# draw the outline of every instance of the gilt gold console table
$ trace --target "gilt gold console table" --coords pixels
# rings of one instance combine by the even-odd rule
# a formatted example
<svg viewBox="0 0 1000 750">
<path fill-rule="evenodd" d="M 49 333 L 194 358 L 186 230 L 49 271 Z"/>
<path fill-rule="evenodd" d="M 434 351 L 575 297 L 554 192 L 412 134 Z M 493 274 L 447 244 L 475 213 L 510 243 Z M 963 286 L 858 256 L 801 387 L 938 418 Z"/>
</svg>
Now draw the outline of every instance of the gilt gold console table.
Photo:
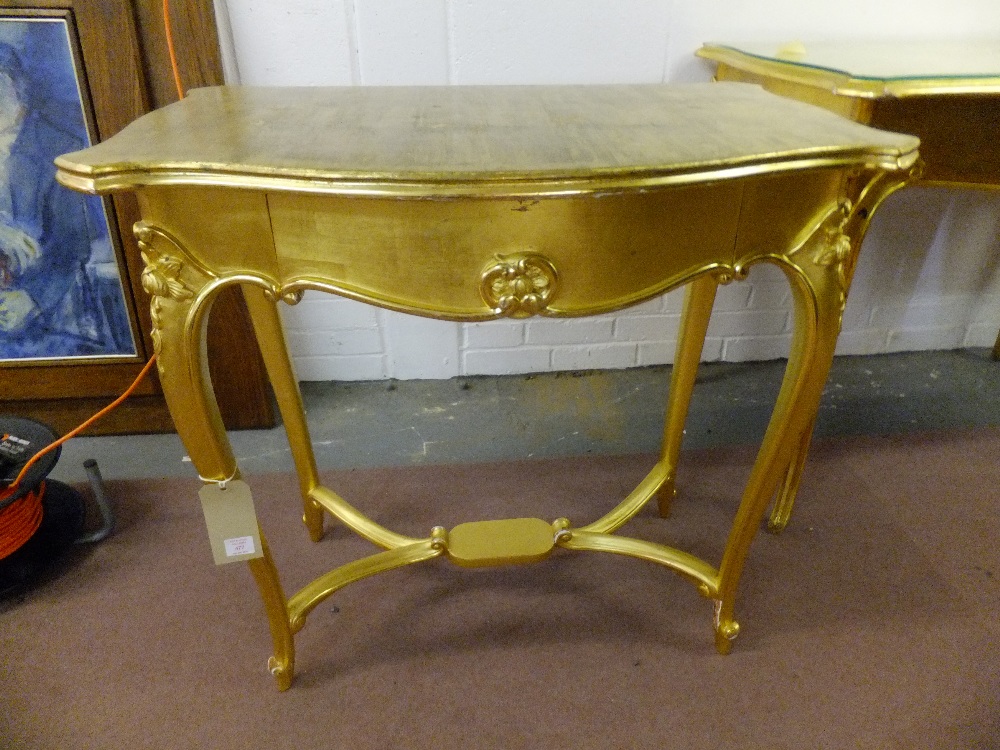
<svg viewBox="0 0 1000 750">
<path fill-rule="evenodd" d="M 1000 188 L 1000 150 L 995 143 L 1000 116 L 1000 44 L 997 40 L 929 41 L 884 40 L 880 41 L 775 44 L 705 45 L 696 54 L 717 63 L 717 80 L 755 83 L 772 92 L 821 106 L 865 125 L 919 136 L 924 167 L 918 184 L 966 188 Z M 993 359 L 1000 359 L 1000 335 L 993 348 Z"/>
<path fill-rule="evenodd" d="M 95 193 L 135 191 L 143 217 L 135 228 L 145 259 L 144 287 L 150 292 L 160 375 L 178 431 L 202 479 L 221 484 L 239 473 L 218 414 L 205 363 L 205 325 L 213 299 L 224 288 L 238 284 L 245 295 L 292 447 L 310 536 L 319 541 L 327 512 L 382 550 L 333 570 L 286 598 L 270 552 L 249 561 L 269 617 L 275 652 L 269 664 L 281 690 L 291 685 L 295 635 L 317 604 L 347 584 L 381 572 L 439 557 L 467 567 L 541 561 L 556 550 L 600 550 L 660 563 L 691 581 L 714 605 L 715 646 L 725 654 L 739 629 L 733 613 L 737 585 L 750 546 L 770 502 L 787 518 L 837 337 L 859 245 L 875 207 L 910 177 L 917 160 L 918 139 L 871 129 L 742 83 L 679 86 L 495 87 L 290 89 L 222 87 L 196 90 L 182 101 L 145 116 L 101 145 L 59 158 L 59 181 L 72 188 Z M 276 305 L 297 302 L 305 290 L 320 290 L 399 311 L 453 321 L 484 321 L 510 316 L 584 316 L 623 308 L 688 284 L 661 456 L 639 485 L 598 520 L 540 519 L 474 520 L 415 539 L 385 528 L 320 482 Z M 717 285 L 739 279 L 760 262 L 774 263 L 787 275 L 795 302 L 793 349 L 773 414 L 720 561 L 708 562 L 676 548 L 614 533 L 656 496 L 664 516 L 671 500 L 683 425 Z"/>
</svg>

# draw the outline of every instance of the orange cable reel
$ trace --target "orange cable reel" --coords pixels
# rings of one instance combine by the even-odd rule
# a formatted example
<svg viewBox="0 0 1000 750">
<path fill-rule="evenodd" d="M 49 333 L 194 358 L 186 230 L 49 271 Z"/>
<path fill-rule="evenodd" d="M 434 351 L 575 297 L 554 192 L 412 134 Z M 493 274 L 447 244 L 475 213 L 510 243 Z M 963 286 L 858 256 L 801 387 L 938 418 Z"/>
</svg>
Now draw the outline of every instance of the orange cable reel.
<svg viewBox="0 0 1000 750">
<path fill-rule="evenodd" d="M 0 589 L 6 590 L 9 584 L 20 584 L 25 561 L 18 560 L 14 554 L 28 551 L 29 543 L 39 535 L 46 516 L 47 490 L 46 478 L 57 462 L 62 444 L 79 434 L 124 402 L 138 387 L 156 362 L 155 354 L 147 362 L 129 388 L 110 404 L 59 439 L 48 426 L 34 420 L 9 416 L 0 416 L 0 526 Z M 58 496 L 74 490 L 59 482 L 53 482 Z M 81 505 L 79 522 L 82 527 L 83 520 Z M 33 550 L 29 558 L 38 557 Z M 92 541 L 77 537 L 77 541 Z"/>
</svg>

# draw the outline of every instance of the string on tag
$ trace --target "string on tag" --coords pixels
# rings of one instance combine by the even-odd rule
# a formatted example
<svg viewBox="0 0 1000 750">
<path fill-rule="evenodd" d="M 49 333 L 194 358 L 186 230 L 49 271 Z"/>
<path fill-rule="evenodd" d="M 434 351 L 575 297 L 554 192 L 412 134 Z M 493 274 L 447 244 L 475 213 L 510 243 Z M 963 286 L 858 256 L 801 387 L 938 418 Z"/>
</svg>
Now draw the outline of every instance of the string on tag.
<svg viewBox="0 0 1000 750">
<path fill-rule="evenodd" d="M 233 473 L 227 478 L 222 480 L 204 478 L 199 474 L 198 478 L 204 483 L 209 484 L 216 484 L 220 490 L 225 490 L 227 487 L 229 482 L 233 481 L 236 477 L 239 469 L 234 467 Z"/>
</svg>

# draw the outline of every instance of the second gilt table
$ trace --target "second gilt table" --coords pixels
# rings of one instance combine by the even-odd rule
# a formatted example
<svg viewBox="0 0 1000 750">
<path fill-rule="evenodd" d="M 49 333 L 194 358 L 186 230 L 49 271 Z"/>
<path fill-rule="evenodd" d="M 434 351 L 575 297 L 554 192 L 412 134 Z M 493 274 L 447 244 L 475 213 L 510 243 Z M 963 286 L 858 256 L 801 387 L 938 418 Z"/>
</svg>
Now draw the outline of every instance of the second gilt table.
<svg viewBox="0 0 1000 750">
<path fill-rule="evenodd" d="M 319 541 L 327 513 L 370 541 L 379 551 L 328 572 L 287 598 L 261 531 L 262 550 L 226 539 L 226 555 L 249 561 L 267 612 L 275 646 L 269 665 L 281 689 L 289 687 L 294 671 L 294 635 L 319 603 L 347 584 L 378 573 L 439 557 L 466 567 L 536 562 L 558 551 L 596 550 L 654 561 L 683 576 L 714 604 L 715 646 L 726 654 L 739 629 L 734 611 L 737 586 L 751 543 L 772 500 L 787 519 L 832 356 L 861 239 L 878 204 L 909 178 L 917 160 L 917 138 L 881 132 L 741 83 L 677 86 L 362 88 L 209 88 L 143 117 L 104 143 L 58 159 L 58 179 L 68 187 L 94 193 L 134 191 L 143 217 L 135 228 L 146 264 L 142 284 L 150 294 L 159 372 L 175 425 L 201 478 L 223 498 L 240 473 L 219 416 L 206 366 L 205 327 L 214 298 L 226 287 L 240 286 L 247 301 L 294 454 L 308 532 Z M 504 317 L 593 315 L 637 304 L 683 284 L 687 290 L 660 457 L 637 487 L 598 519 L 477 519 L 415 539 L 386 528 L 320 482 L 277 304 L 297 302 L 305 290 L 320 290 L 406 313 L 456 321 L 486 321 Z M 717 285 L 741 279 L 757 263 L 774 263 L 786 274 L 794 297 L 795 324 L 790 359 L 771 421 L 738 506 L 721 560 L 707 561 L 676 548 L 615 533 L 656 496 L 663 516 L 669 507 L 685 418 Z"/>
<path fill-rule="evenodd" d="M 774 44 L 705 45 L 696 54 L 717 63 L 717 80 L 757 83 L 769 91 L 820 106 L 870 126 L 919 136 L 923 168 L 917 184 L 963 188 L 1000 189 L 1000 151 L 995 144 L 1000 116 L 1000 42 L 993 40 L 927 41 L 882 40 L 874 41 Z M 993 359 L 1000 359 L 1000 334 L 993 347 Z"/>
</svg>

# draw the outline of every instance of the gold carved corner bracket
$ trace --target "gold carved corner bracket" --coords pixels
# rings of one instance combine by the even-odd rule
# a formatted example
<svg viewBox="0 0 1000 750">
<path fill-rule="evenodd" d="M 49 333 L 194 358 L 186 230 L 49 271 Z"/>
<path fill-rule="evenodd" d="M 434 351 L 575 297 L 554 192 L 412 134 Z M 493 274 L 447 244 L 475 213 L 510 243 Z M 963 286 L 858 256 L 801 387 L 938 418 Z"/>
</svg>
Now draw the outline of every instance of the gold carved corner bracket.
<svg viewBox="0 0 1000 750">
<path fill-rule="evenodd" d="M 818 241 L 819 246 L 812 259 L 816 266 L 833 270 L 838 287 L 840 308 L 843 313 L 858 257 L 861 243 L 876 208 L 891 194 L 902 187 L 919 178 L 923 170 L 923 162 L 919 160 L 906 169 L 881 173 L 873 178 L 862 171 L 852 176 L 852 182 L 861 183 L 855 201 L 843 196 L 835 208 L 820 225 L 814 236 Z"/>
<path fill-rule="evenodd" d="M 204 265 L 170 232 L 143 220 L 134 224 L 134 231 L 145 267 L 141 275 L 141 285 L 151 298 L 152 338 L 155 352 L 159 355 L 162 345 L 162 331 L 167 319 L 179 303 L 193 311 L 201 311 L 207 302 L 224 286 L 235 284 L 250 284 L 261 288 L 265 297 L 273 302 L 282 301 L 290 305 L 297 304 L 303 297 L 304 289 L 294 285 L 283 287 L 274 280 L 255 274 L 218 274 Z"/>
<path fill-rule="evenodd" d="M 144 221 L 138 221 L 133 228 L 145 267 L 140 278 L 142 287 L 151 297 L 152 338 L 155 352 L 159 355 L 162 345 L 162 330 L 164 322 L 166 301 L 181 302 L 195 297 L 196 290 L 187 279 L 186 258 L 187 254 L 180 243 L 169 233 Z"/>
<path fill-rule="evenodd" d="M 193 297 L 193 291 L 180 276 L 185 264 L 178 255 L 183 252 L 178 242 L 165 231 L 142 222 L 137 222 L 134 231 L 145 267 L 141 275 L 141 283 L 146 292 L 154 297 L 164 297 L 177 300 Z M 179 253 L 174 254 L 161 248 L 160 237 Z"/>
<path fill-rule="evenodd" d="M 845 195 L 823 210 L 811 224 L 782 252 L 754 253 L 743 258 L 732 268 L 737 278 L 745 276 L 750 266 L 763 261 L 774 263 L 799 280 L 809 289 L 809 296 L 813 301 L 826 300 L 838 318 L 838 330 L 842 319 L 862 240 L 875 207 L 902 181 L 896 178 L 895 183 L 871 181 L 868 188 L 876 188 L 860 193 L 856 202 Z M 721 267 L 714 271 L 720 283 L 728 283 L 729 268 Z"/>
<path fill-rule="evenodd" d="M 838 290 L 838 300 L 841 313 L 846 305 L 847 295 L 857 255 L 853 250 L 854 246 L 851 236 L 847 232 L 848 224 L 852 217 L 852 201 L 844 199 L 821 226 L 819 249 L 814 252 L 813 261 L 817 266 L 831 269 L 835 273 Z"/>
<path fill-rule="evenodd" d="M 543 255 L 532 253 L 498 255 L 495 262 L 489 265 L 481 274 L 480 291 L 485 303 L 499 316 L 521 318 L 529 317 L 543 312 L 554 298 L 558 283 L 558 273 L 552 262 Z"/>
<path fill-rule="evenodd" d="M 809 284 L 816 294 L 822 289 L 828 289 L 829 298 L 834 300 L 841 316 L 846 305 L 847 296 L 858 254 L 857 249 L 862 235 L 858 221 L 864 221 L 868 212 L 859 214 L 858 207 L 849 198 L 841 198 L 812 228 L 802 234 L 791 250 L 779 255 L 771 255 L 755 258 L 753 262 L 768 258 L 792 271 Z"/>
</svg>

